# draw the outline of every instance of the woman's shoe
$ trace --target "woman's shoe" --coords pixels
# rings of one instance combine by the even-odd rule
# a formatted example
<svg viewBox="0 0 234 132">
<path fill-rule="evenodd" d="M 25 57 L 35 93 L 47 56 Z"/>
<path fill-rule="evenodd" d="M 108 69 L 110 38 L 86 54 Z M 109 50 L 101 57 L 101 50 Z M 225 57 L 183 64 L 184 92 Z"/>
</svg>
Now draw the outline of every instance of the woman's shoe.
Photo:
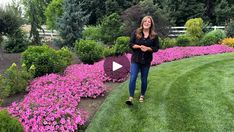
<svg viewBox="0 0 234 132">
<path fill-rule="evenodd" d="M 133 105 L 133 97 L 129 97 L 127 101 L 125 103 L 128 105 Z"/>
<path fill-rule="evenodd" d="M 144 96 L 142 94 L 139 99 L 139 102 L 143 103 L 144 101 Z"/>
</svg>

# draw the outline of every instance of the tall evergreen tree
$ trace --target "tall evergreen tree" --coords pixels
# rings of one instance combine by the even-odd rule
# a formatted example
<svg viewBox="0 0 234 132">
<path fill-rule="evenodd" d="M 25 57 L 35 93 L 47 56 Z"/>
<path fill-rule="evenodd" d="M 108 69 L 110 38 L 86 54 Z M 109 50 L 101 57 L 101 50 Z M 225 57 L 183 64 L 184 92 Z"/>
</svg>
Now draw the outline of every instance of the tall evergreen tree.
<svg viewBox="0 0 234 132">
<path fill-rule="evenodd" d="M 100 22 L 105 14 L 106 9 L 105 8 L 105 1 L 103 0 L 89 0 L 87 4 L 89 4 L 86 7 L 88 13 L 89 11 L 90 15 L 88 23 L 89 24 L 96 25 L 94 24 L 100 23 Z"/>
<path fill-rule="evenodd" d="M 200 17 L 204 16 L 205 10 L 205 5 L 204 0 L 153 0 L 154 4 L 158 4 L 159 8 L 161 8 L 167 15 L 168 16 L 169 14 L 169 21 L 175 25 L 181 26 L 184 25 L 187 20 L 191 18 Z"/>
<path fill-rule="evenodd" d="M 126 9 L 132 6 L 137 4 L 140 0 L 106 0 L 105 2 L 106 14 L 109 15 L 116 12 L 116 13 L 120 13 L 119 14 Z"/>
<path fill-rule="evenodd" d="M 86 15 L 86 13 L 82 8 L 82 3 L 78 0 L 64 0 L 64 4 L 63 9 L 64 11 L 62 16 L 59 20 L 58 24 L 58 28 L 61 36 L 63 40 L 63 45 L 65 46 L 73 47 L 74 42 L 77 40 L 81 38 L 83 29 L 86 22 L 87 22 L 89 15 Z"/>
<path fill-rule="evenodd" d="M 208 22 L 213 25 L 222 25 L 229 19 L 233 18 L 234 6 L 234 0 L 185 0 L 152 0 L 155 1 L 153 2 L 158 4 L 161 9 L 168 13 L 170 17 L 169 16 L 170 21 L 176 25 L 183 25 L 186 21 L 187 20 L 191 18 L 200 17 L 207 23 Z"/>
<path fill-rule="evenodd" d="M 205 14 L 203 19 L 206 21 L 210 21 L 208 22 L 213 23 L 215 22 L 214 19 L 215 21 L 215 16 L 213 12 L 214 6 L 214 0 L 205 0 L 205 5 L 206 9 L 205 7 L 206 11 L 205 9 Z"/>
<path fill-rule="evenodd" d="M 45 18 L 44 12 L 46 8 L 46 7 L 51 0 L 44 1 L 40 0 L 22 0 L 23 4 L 25 8 L 26 14 L 29 19 L 30 25 L 31 23 L 30 38 L 32 38 L 32 42 L 35 44 L 40 44 L 39 32 L 38 29 L 42 29 L 41 26 L 43 24 L 45 24 L 46 16 Z"/>
<path fill-rule="evenodd" d="M 216 24 L 219 25 L 225 25 L 225 23 L 229 21 L 232 17 L 233 20 L 234 16 L 234 5 L 229 2 L 226 0 L 218 0 L 215 7 L 214 11 L 216 18 Z"/>
</svg>

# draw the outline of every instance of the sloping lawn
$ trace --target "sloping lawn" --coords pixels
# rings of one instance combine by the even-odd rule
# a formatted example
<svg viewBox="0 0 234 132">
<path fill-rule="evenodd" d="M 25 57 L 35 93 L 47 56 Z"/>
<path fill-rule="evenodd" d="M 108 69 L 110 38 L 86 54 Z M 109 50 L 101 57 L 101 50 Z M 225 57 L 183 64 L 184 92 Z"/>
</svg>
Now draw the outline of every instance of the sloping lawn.
<svg viewBox="0 0 234 132">
<path fill-rule="evenodd" d="M 224 53 L 226 54 L 211 55 L 194 57 L 172 62 L 164 63 L 157 66 L 151 67 L 149 78 L 148 89 L 144 103 L 139 103 L 138 98 L 140 90 L 140 82 L 138 78 L 134 104 L 131 108 L 124 103 L 128 96 L 128 80 L 112 91 L 98 111 L 87 129 L 87 132 L 106 132 L 110 131 L 127 132 L 133 131 L 134 132 L 141 132 L 174 131 L 178 132 L 187 131 L 203 131 L 208 132 L 219 131 L 217 132 L 226 131 L 234 131 L 234 53 Z"/>
</svg>

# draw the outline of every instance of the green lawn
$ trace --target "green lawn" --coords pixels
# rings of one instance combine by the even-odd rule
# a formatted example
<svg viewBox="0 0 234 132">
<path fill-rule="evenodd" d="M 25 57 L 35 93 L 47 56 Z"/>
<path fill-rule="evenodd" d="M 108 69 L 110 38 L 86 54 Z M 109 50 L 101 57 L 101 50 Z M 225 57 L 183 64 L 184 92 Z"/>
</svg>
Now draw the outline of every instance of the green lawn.
<svg viewBox="0 0 234 132">
<path fill-rule="evenodd" d="M 144 103 L 139 103 L 138 98 L 140 90 L 140 83 L 139 78 L 137 84 L 136 95 L 134 99 L 134 105 L 130 107 L 124 104 L 128 96 L 128 81 L 124 82 L 118 87 L 112 91 L 98 111 L 88 127 L 86 131 L 89 132 L 153 132 L 162 131 L 168 132 L 172 131 L 179 132 L 187 131 L 204 132 L 227 132 L 234 131 L 234 53 L 225 53 L 227 54 L 212 55 L 195 57 L 167 63 L 152 67 L 150 71 L 148 87 Z"/>
</svg>

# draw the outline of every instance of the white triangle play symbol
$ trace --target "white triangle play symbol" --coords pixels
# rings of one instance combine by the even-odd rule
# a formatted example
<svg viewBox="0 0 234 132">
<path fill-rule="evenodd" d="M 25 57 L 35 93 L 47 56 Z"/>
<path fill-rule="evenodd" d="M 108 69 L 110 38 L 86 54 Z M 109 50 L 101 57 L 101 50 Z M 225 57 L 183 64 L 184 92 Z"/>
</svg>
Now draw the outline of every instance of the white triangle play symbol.
<svg viewBox="0 0 234 132">
<path fill-rule="evenodd" d="M 121 68 L 122 68 L 122 64 L 121 66 L 120 64 L 115 62 L 114 60 L 112 63 L 112 71 L 115 71 Z"/>
</svg>

